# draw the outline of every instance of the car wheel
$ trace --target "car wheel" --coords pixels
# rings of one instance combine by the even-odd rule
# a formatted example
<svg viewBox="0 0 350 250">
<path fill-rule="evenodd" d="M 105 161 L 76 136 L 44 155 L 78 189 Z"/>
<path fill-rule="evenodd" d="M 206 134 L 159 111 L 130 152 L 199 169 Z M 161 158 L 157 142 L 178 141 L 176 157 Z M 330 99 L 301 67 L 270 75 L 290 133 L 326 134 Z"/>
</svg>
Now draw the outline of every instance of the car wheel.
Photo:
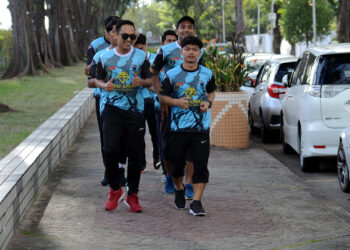
<svg viewBox="0 0 350 250">
<path fill-rule="evenodd" d="M 269 135 L 268 131 L 269 132 L 266 128 L 265 123 L 263 119 L 262 114 L 260 117 L 260 131 L 261 139 L 263 143 L 267 143 L 269 139 Z"/>
<path fill-rule="evenodd" d="M 317 159 L 311 157 L 305 158 L 304 155 L 304 149 L 302 137 L 301 130 L 299 133 L 298 144 L 299 142 L 299 153 L 300 165 L 300 169 L 304 172 L 309 172 L 311 171 L 318 166 L 318 162 Z"/>
<path fill-rule="evenodd" d="M 250 109 L 248 109 L 248 121 L 251 135 L 252 134 L 256 134 L 257 133 L 257 129 L 258 128 L 254 127 L 254 123 L 252 115 Z"/>
<path fill-rule="evenodd" d="M 293 153 L 293 150 L 290 145 L 286 143 L 285 136 L 285 134 L 283 130 L 283 125 L 281 122 L 280 134 L 281 134 L 280 136 L 282 141 L 282 145 L 283 153 L 285 154 L 289 154 Z"/>
<path fill-rule="evenodd" d="M 344 148 L 343 145 L 342 141 L 340 141 L 338 149 L 337 160 L 337 170 L 339 183 L 342 190 L 343 191 L 349 194 L 350 190 L 349 171 L 349 170 L 345 156 Z"/>
</svg>

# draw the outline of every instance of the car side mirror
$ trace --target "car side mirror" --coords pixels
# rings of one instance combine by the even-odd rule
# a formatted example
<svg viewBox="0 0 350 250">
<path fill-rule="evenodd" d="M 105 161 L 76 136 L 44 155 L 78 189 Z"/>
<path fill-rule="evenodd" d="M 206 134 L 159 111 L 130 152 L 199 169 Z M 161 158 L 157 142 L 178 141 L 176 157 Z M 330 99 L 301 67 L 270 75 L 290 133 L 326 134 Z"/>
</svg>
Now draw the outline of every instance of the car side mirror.
<svg viewBox="0 0 350 250">
<path fill-rule="evenodd" d="M 289 87 L 289 83 L 288 85 L 289 79 L 289 74 L 285 74 L 282 78 L 282 83 L 285 87 Z"/>
<path fill-rule="evenodd" d="M 245 87 L 255 87 L 253 85 L 253 81 L 251 78 L 247 80 L 244 84 Z"/>
</svg>

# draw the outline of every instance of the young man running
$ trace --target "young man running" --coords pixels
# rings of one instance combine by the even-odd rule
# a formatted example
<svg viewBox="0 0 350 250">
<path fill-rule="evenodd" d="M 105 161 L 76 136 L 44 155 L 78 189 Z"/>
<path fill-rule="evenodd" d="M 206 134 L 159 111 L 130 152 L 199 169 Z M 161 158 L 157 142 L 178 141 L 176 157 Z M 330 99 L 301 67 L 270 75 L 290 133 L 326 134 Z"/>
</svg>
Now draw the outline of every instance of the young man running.
<svg viewBox="0 0 350 250">
<path fill-rule="evenodd" d="M 184 16 L 177 21 L 176 28 L 176 33 L 178 36 L 178 41 L 161 47 L 154 62 L 152 66 L 153 78 L 154 87 L 157 93 L 159 92 L 159 81 L 158 76 L 160 71 L 164 66 L 164 71 L 166 72 L 171 69 L 182 64 L 183 58 L 180 52 L 181 47 L 180 45 L 183 39 L 187 36 L 194 36 L 196 31 L 195 28 L 195 23 L 194 19 L 188 16 Z M 174 192 L 172 180 L 171 176 L 169 176 L 170 171 L 169 158 L 169 133 L 170 119 L 168 115 L 169 111 L 168 112 L 169 107 L 160 103 L 161 109 L 162 114 L 163 112 L 162 126 L 161 126 L 163 142 L 163 153 L 165 165 L 168 174 L 167 179 L 165 186 L 165 191 L 168 193 L 172 193 Z M 193 166 L 191 156 L 189 152 L 187 165 L 186 170 L 186 199 L 192 199 L 193 195 L 192 179 L 193 171 Z M 204 50 L 200 50 L 202 51 L 201 56 Z"/>
<path fill-rule="evenodd" d="M 162 118 L 160 108 L 159 99 L 157 95 L 154 95 L 154 103 L 156 122 L 158 145 L 158 151 L 161 152 L 163 151 L 162 145 L 161 126 L 161 122 Z M 166 45 L 177 41 L 178 37 L 174 30 L 168 30 L 163 33 L 163 34 L 161 38 L 161 46 Z M 163 153 L 160 153 L 161 164 L 163 172 L 163 175 L 162 182 L 167 183 L 167 177 L 168 175 L 165 166 L 164 160 Z M 170 183 L 170 180 L 166 186 L 167 193 L 174 193 L 174 186 L 172 181 L 172 179 Z M 164 68 L 162 68 L 159 73 L 158 75 L 159 83 L 163 79 L 165 75 Z M 152 61 L 151 66 L 153 63 Z"/>
<path fill-rule="evenodd" d="M 91 65 L 89 74 L 88 79 L 88 87 L 95 88 L 94 93 L 96 104 L 96 113 L 100 135 L 100 140 L 102 156 L 104 164 L 105 164 L 103 144 L 103 133 L 102 120 L 100 116 L 102 114 L 104 106 L 100 107 L 101 101 L 106 95 L 106 91 L 101 89 L 97 86 L 95 81 L 96 75 L 97 62 L 98 62 L 101 55 L 106 52 L 116 47 L 117 45 L 117 37 L 111 36 L 110 32 L 116 29 L 116 26 L 119 21 L 120 20 L 115 18 L 110 21 L 105 27 L 106 31 L 106 37 L 110 42 L 110 46 L 105 49 L 98 51 L 93 58 Z M 121 185 L 124 186 L 126 185 L 125 170 L 122 166 L 126 163 L 126 157 L 123 157 L 122 162 L 123 163 L 119 163 L 119 169 L 121 172 L 120 177 L 121 175 Z M 100 183 L 104 186 L 108 185 L 108 180 L 106 176 L 106 171 L 103 179 Z"/>
<path fill-rule="evenodd" d="M 154 105 L 154 97 L 155 93 L 151 91 L 144 87 L 143 91 L 144 99 L 144 103 L 145 107 L 144 112 L 145 119 L 147 122 L 151 138 L 153 149 L 153 165 L 155 169 L 160 169 L 161 163 L 158 148 L 157 132 Z M 133 47 L 143 50 L 147 55 L 148 61 L 152 64 L 154 60 L 156 55 L 147 51 L 148 46 L 146 36 L 140 33 Z M 144 165 L 142 171 L 143 173 L 146 169 L 146 158 L 144 152 L 143 163 Z M 145 150 L 142 151 L 145 152 Z M 145 147 L 145 142 L 144 145 Z"/>
<path fill-rule="evenodd" d="M 207 165 L 209 156 L 210 146 L 209 138 L 210 120 L 210 113 L 209 109 L 214 101 L 216 87 L 214 78 L 212 72 L 207 68 L 198 64 L 198 59 L 201 54 L 202 43 L 200 39 L 193 36 L 188 36 L 181 41 L 181 53 L 183 56 L 183 64 L 167 71 L 165 79 L 162 82 L 161 93 L 161 99 L 164 103 L 172 106 L 171 111 L 170 157 L 172 174 L 176 188 L 175 193 L 175 207 L 178 209 L 185 209 L 186 205 L 185 192 L 183 184 L 184 169 L 188 152 L 191 152 L 194 165 L 193 182 L 194 194 L 193 201 L 190 205 L 190 213 L 194 215 L 204 216 L 206 214 L 201 202 L 202 195 L 209 178 L 209 174 Z"/>
<path fill-rule="evenodd" d="M 132 47 L 132 42 L 136 39 L 135 26 L 131 21 L 123 20 L 117 24 L 116 29 L 110 32 L 114 35 L 118 37 L 116 48 L 105 53 L 101 56 L 97 66 L 97 72 L 96 79 L 98 86 L 108 91 L 102 116 L 103 122 L 104 146 L 107 176 L 111 190 L 108 199 L 105 205 L 105 210 L 113 210 L 117 208 L 119 202 L 123 199 L 124 193 L 120 183 L 120 173 L 116 167 L 123 148 L 125 147 L 128 160 L 127 179 L 128 195 L 124 202 L 129 208 L 131 212 L 142 212 L 142 208 L 138 200 L 138 191 L 140 179 L 142 163 L 142 146 L 145 129 L 144 118 L 143 114 L 144 110 L 144 103 L 142 93 L 142 87 L 150 87 L 152 84 L 150 69 L 150 65 L 146 55 L 143 51 Z"/>
</svg>

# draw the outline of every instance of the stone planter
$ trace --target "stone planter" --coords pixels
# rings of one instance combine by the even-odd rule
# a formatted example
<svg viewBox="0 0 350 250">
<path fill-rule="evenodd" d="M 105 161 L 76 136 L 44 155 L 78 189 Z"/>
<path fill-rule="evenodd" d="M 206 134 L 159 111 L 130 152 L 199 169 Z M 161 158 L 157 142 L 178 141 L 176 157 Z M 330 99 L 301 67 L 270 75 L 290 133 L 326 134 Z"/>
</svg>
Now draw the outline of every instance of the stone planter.
<svg viewBox="0 0 350 250">
<path fill-rule="evenodd" d="M 216 95 L 215 100 L 211 109 L 211 123 L 210 136 L 211 144 L 220 147 L 241 149 L 249 147 L 249 134 L 248 117 L 247 96 L 245 92 L 217 92 Z"/>
</svg>

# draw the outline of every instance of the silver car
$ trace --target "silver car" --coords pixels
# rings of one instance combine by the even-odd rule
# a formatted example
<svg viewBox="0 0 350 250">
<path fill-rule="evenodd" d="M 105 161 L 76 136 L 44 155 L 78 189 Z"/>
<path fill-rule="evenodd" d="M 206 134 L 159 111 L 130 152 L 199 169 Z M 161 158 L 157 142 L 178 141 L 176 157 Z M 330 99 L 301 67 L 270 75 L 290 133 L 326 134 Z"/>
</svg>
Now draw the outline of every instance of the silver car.
<svg viewBox="0 0 350 250">
<path fill-rule="evenodd" d="M 288 77 L 292 74 L 297 58 L 291 57 L 286 57 L 284 58 L 278 58 L 269 60 L 261 67 L 256 80 L 254 90 L 249 100 L 248 108 L 248 114 L 249 124 L 251 132 L 255 132 L 256 128 L 260 128 L 261 138 L 264 143 L 268 141 L 272 130 L 280 130 L 280 122 L 281 102 L 287 89 L 281 79 Z"/>
</svg>

